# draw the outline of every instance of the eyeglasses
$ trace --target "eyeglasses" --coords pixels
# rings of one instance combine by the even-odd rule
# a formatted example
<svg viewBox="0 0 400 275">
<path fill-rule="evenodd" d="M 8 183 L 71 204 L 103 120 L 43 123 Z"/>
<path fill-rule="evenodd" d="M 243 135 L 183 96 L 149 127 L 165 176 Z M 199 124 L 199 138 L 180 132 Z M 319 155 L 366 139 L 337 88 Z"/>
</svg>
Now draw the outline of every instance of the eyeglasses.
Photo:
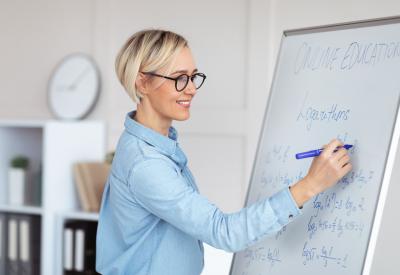
<svg viewBox="0 0 400 275">
<path fill-rule="evenodd" d="M 206 75 L 202 73 L 196 73 L 190 76 L 186 74 L 182 74 L 176 77 L 177 78 L 156 74 L 157 73 L 147 72 L 142 72 L 143 74 L 148 75 L 165 78 L 165 79 L 174 80 L 175 82 L 175 87 L 178 92 L 180 92 L 184 90 L 187 86 L 189 82 L 189 78 L 194 85 L 196 89 L 199 89 L 203 84 L 206 78 Z"/>
</svg>

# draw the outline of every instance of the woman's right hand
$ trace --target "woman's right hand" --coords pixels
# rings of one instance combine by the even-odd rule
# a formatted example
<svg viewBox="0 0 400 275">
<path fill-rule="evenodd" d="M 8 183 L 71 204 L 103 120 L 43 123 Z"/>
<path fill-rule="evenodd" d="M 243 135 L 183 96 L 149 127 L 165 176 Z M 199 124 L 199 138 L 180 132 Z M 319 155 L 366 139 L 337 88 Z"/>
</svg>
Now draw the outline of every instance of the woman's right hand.
<svg viewBox="0 0 400 275">
<path fill-rule="evenodd" d="M 345 148 L 340 148 L 335 152 L 337 147 L 343 146 L 343 143 L 336 139 L 334 139 L 327 145 L 323 147 L 324 149 L 320 156 L 314 158 L 307 175 L 301 180 L 291 187 L 292 194 L 298 206 L 302 206 L 307 200 L 333 186 L 352 169 L 348 152 Z"/>
</svg>

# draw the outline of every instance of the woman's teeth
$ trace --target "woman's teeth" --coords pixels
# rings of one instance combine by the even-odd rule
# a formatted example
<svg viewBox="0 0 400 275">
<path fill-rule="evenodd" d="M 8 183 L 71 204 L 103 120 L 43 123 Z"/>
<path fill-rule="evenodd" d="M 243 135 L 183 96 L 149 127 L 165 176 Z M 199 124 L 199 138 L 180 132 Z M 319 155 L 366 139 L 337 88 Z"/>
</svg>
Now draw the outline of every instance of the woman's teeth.
<svg viewBox="0 0 400 275">
<path fill-rule="evenodd" d="M 190 105 L 190 101 L 177 101 L 178 104 L 185 106 L 189 106 Z"/>
</svg>

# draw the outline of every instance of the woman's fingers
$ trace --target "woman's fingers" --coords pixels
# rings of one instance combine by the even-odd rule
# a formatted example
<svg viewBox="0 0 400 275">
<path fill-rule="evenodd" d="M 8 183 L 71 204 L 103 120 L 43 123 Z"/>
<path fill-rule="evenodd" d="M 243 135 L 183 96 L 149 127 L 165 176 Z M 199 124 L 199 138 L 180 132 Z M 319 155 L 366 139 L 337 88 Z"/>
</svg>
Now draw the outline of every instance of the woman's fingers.
<svg viewBox="0 0 400 275">
<path fill-rule="evenodd" d="M 348 155 L 348 153 L 346 149 L 345 148 L 341 148 L 339 149 L 335 152 L 333 154 L 333 158 L 338 161 L 347 155 Z"/>
<path fill-rule="evenodd" d="M 340 141 L 334 138 L 330 143 L 323 147 L 323 151 L 319 157 L 314 158 L 307 174 L 305 182 L 307 183 L 309 194 L 317 194 L 327 189 L 335 184 L 345 175 L 352 169 L 351 160 L 347 150 L 345 148 L 341 148 L 344 144 Z"/>
<path fill-rule="evenodd" d="M 342 168 L 343 168 L 342 171 L 342 177 L 348 173 L 352 170 L 352 166 L 351 162 L 347 162 Z"/>
<path fill-rule="evenodd" d="M 321 155 L 325 157 L 330 157 L 334 152 L 337 148 L 338 147 L 343 146 L 343 143 L 337 139 L 334 139 L 325 147 Z"/>
<path fill-rule="evenodd" d="M 327 156 L 331 158 L 332 158 L 332 162 L 334 163 L 336 162 L 334 161 L 339 162 L 343 157 L 348 156 L 348 150 L 343 147 L 343 143 L 338 140 L 332 140 L 324 150 L 324 152 L 327 151 L 326 157 Z M 342 167 L 342 166 L 343 165 L 339 166 Z"/>
<path fill-rule="evenodd" d="M 343 167 L 345 168 L 344 175 L 351 171 L 353 167 L 352 166 L 351 162 L 349 162 Z"/>
<path fill-rule="evenodd" d="M 350 162 L 350 156 L 347 154 L 346 154 L 341 158 L 340 158 L 338 162 L 339 162 L 339 166 L 343 168 L 344 166 Z"/>
</svg>

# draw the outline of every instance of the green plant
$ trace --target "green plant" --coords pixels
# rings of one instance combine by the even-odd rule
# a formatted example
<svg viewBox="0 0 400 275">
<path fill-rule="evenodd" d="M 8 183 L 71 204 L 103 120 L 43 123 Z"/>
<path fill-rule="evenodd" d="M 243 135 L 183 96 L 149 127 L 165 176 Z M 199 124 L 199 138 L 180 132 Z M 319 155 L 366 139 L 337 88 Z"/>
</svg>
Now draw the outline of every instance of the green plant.
<svg viewBox="0 0 400 275">
<path fill-rule="evenodd" d="M 111 165 L 115 154 L 115 151 L 110 151 L 112 152 L 107 153 L 105 157 L 105 162 Z"/>
<path fill-rule="evenodd" d="M 27 169 L 29 165 L 29 159 L 27 157 L 23 156 L 15 156 L 11 161 L 10 165 L 14 168 L 18 168 Z"/>
</svg>

